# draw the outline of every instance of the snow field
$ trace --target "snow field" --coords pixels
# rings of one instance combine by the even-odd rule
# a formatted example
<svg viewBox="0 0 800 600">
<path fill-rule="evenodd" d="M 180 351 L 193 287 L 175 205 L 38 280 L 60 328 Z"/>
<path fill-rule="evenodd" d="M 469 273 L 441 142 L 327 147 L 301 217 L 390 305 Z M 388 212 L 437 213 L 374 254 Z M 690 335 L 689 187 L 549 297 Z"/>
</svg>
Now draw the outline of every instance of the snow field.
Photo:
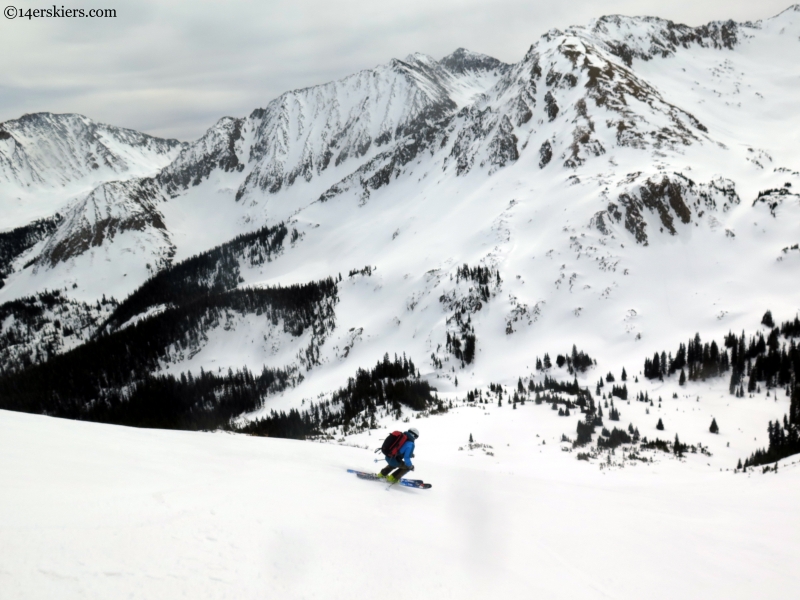
<svg viewBox="0 0 800 600">
<path fill-rule="evenodd" d="M 800 583 L 796 570 L 800 521 L 794 508 L 800 496 L 800 472 L 796 466 L 782 466 L 779 475 L 735 475 L 708 469 L 690 458 L 686 466 L 667 460 L 630 469 L 600 470 L 546 444 L 539 455 L 524 420 L 547 407 L 501 408 L 487 418 L 472 408 L 415 423 L 422 434 L 417 446 L 415 475 L 435 484 L 431 490 L 386 489 L 384 484 L 356 479 L 345 468 L 372 469 L 372 451 L 355 447 L 219 434 L 139 430 L 0 411 L 0 532 L 0 587 L 9 598 L 373 598 L 390 587 L 411 590 L 418 598 L 676 598 L 779 598 Z M 494 442 L 495 457 L 454 448 L 465 443 L 469 428 L 480 443 L 498 437 L 510 445 Z M 381 433 L 375 431 L 367 441 L 374 447 Z"/>
</svg>

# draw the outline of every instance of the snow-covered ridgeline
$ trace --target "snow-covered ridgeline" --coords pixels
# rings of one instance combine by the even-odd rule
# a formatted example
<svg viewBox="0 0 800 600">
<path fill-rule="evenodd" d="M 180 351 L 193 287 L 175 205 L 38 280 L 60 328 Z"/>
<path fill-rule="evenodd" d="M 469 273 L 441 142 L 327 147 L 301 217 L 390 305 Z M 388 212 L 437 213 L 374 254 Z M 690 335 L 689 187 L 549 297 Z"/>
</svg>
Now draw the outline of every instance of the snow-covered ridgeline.
<svg viewBox="0 0 800 600">
<path fill-rule="evenodd" d="M 0 206 L 6 219 L 2 225 L 3 230 L 23 225 L 36 218 L 49 217 L 66 205 L 72 199 L 106 181 L 140 177 L 154 174 L 173 160 L 184 145 L 176 140 L 164 140 L 135 131 L 99 123 L 81 115 L 67 114 L 37 113 L 0 123 Z"/>
</svg>

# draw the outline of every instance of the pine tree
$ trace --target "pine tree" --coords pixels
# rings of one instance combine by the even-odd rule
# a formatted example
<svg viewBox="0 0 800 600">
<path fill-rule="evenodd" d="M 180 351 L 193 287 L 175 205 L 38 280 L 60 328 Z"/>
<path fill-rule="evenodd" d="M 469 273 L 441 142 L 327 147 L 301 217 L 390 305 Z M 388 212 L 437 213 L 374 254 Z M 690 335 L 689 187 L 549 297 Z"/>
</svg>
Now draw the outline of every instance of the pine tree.
<svg viewBox="0 0 800 600">
<path fill-rule="evenodd" d="M 473 443 L 473 437 L 471 433 L 470 434 L 469 439 L 469 443 Z"/>
<path fill-rule="evenodd" d="M 664 426 L 661 418 L 659 418 L 659 420 L 656 426 L 657 429 L 662 431 L 664 430 Z"/>
<path fill-rule="evenodd" d="M 710 426 L 709 431 L 714 434 L 717 434 L 719 431 L 719 429 L 715 419 L 713 418 L 712 417 L 712 422 Z"/>
<path fill-rule="evenodd" d="M 686 377 L 684 369 L 682 367 L 680 374 L 679 381 L 679 385 L 683 386 L 686 382 Z"/>
<path fill-rule="evenodd" d="M 627 382 L 627 374 L 625 368 L 623 367 L 621 375 L 621 381 L 625 382 L 626 380 Z"/>
</svg>

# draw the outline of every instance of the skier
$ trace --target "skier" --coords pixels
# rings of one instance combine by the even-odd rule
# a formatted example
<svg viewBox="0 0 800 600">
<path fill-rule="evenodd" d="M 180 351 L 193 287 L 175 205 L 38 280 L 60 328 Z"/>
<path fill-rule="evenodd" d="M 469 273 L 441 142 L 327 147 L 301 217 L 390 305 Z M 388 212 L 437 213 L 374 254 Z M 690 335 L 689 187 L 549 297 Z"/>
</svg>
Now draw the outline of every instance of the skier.
<svg viewBox="0 0 800 600">
<path fill-rule="evenodd" d="M 411 461 L 415 446 L 415 441 L 419 436 L 419 431 L 412 427 L 404 434 L 407 438 L 394 455 L 384 454 L 385 459 L 389 464 L 379 472 L 379 477 L 385 479 L 391 483 L 396 483 L 407 473 L 415 468 Z"/>
</svg>

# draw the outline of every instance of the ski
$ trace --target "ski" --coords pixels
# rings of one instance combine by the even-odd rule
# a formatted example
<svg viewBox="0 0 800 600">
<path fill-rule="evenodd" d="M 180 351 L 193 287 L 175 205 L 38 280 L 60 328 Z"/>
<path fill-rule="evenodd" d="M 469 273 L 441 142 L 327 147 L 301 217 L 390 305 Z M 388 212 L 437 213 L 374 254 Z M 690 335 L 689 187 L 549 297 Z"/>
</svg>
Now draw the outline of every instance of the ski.
<svg viewBox="0 0 800 600">
<path fill-rule="evenodd" d="M 398 484 L 408 487 L 419 489 L 430 489 L 433 485 L 429 483 L 425 483 L 420 480 L 413 480 L 401 479 Z"/>
<path fill-rule="evenodd" d="M 386 481 L 385 479 L 378 476 L 377 474 L 364 472 L 351 469 L 348 469 L 347 472 L 351 473 L 356 474 L 356 476 L 363 479 L 376 480 Z M 422 480 L 410 479 L 403 479 L 400 481 L 412 482 L 416 484 L 421 484 L 424 482 Z"/>
<path fill-rule="evenodd" d="M 410 487 L 418 489 L 430 489 L 433 484 L 425 483 L 421 480 L 411 479 L 402 479 L 397 483 L 406 487 Z M 363 479 L 386 482 L 387 481 L 375 474 L 348 469 L 347 472 L 355 474 L 359 478 Z"/>
</svg>

